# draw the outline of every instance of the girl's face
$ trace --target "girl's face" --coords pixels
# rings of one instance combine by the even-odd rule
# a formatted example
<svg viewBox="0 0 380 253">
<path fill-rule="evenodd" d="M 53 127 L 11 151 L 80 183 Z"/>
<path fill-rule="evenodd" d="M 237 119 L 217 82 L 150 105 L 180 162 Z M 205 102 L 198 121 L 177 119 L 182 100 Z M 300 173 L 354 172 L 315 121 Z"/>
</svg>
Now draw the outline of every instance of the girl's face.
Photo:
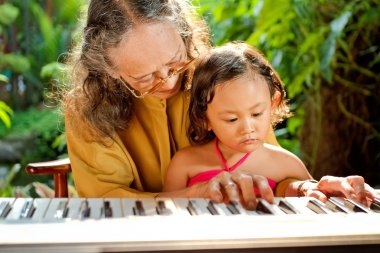
<svg viewBox="0 0 380 253">
<path fill-rule="evenodd" d="M 266 82 L 261 76 L 248 74 L 236 79 L 219 84 L 216 86 L 214 98 L 207 108 L 206 114 L 208 121 L 208 128 L 213 131 L 220 141 L 220 145 L 223 145 L 232 150 L 244 153 L 251 152 L 262 146 L 270 128 L 271 124 L 271 115 L 272 105 L 269 88 Z"/>
<path fill-rule="evenodd" d="M 140 93 L 148 92 L 153 96 L 164 99 L 168 98 L 175 94 L 180 88 L 179 75 L 175 75 L 157 86 L 153 92 L 149 92 L 160 80 L 160 78 L 165 78 L 175 69 L 182 64 L 187 61 L 185 44 L 174 26 L 168 23 L 151 23 L 147 24 L 140 24 L 128 33 L 126 35 L 125 39 L 121 41 L 118 47 L 113 48 L 109 51 L 111 59 L 115 66 L 115 73 L 111 76 L 124 80 L 132 88 Z"/>
</svg>

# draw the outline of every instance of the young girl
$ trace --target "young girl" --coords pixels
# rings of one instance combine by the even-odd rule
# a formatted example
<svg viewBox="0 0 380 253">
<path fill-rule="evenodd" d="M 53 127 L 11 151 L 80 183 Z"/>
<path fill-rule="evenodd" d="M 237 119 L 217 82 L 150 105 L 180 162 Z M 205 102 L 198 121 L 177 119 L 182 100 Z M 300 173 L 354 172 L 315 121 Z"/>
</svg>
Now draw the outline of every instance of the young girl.
<svg viewBox="0 0 380 253">
<path fill-rule="evenodd" d="M 264 143 L 265 138 L 272 126 L 290 115 L 285 99 L 285 93 L 283 85 L 277 73 L 264 57 L 252 47 L 242 43 L 230 43 L 224 46 L 216 48 L 201 58 L 195 71 L 192 83 L 190 106 L 189 110 L 190 124 L 188 132 L 189 138 L 194 145 L 181 150 L 175 154 L 169 167 L 163 191 L 171 191 L 183 189 L 194 184 L 207 181 L 225 171 L 233 174 L 234 171 L 242 171 L 266 177 L 273 191 L 277 182 L 287 178 L 312 179 L 305 166 L 299 158 L 283 148 Z"/>
</svg>

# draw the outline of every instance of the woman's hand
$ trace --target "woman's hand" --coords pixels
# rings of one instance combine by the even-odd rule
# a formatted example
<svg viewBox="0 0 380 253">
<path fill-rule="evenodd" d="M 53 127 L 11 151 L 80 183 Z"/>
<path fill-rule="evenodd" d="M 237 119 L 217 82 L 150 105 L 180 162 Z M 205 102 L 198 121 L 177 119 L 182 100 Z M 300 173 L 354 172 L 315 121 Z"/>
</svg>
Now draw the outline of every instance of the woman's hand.
<svg viewBox="0 0 380 253">
<path fill-rule="evenodd" d="M 372 201 L 375 198 L 380 196 L 376 192 L 372 187 L 365 183 L 364 178 L 360 176 L 337 177 L 331 176 L 323 176 L 318 183 L 306 183 L 302 185 L 302 193 L 306 196 L 314 197 L 322 201 L 327 201 L 328 197 L 344 197 L 361 203 L 367 206 L 370 204 L 368 200 Z"/>
<path fill-rule="evenodd" d="M 240 202 L 248 209 L 254 210 L 256 207 L 256 196 L 253 190 L 254 186 L 258 188 L 260 193 L 260 197 L 266 200 L 270 203 L 274 203 L 274 194 L 268 183 L 267 179 L 263 176 L 252 174 L 245 172 L 234 171 L 233 173 L 222 172 L 209 181 L 196 184 L 190 188 L 192 197 L 197 197 L 208 198 L 216 202 L 230 202 L 228 201 L 236 202 Z"/>
</svg>

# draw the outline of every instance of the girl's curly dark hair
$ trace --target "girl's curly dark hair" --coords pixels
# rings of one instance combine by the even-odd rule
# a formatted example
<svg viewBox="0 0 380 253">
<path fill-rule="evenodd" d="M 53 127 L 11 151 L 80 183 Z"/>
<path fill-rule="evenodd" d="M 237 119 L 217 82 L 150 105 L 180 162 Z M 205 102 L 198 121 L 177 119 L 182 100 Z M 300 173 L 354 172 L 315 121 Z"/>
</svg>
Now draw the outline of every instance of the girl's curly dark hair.
<svg viewBox="0 0 380 253">
<path fill-rule="evenodd" d="M 190 105 L 189 110 L 190 125 L 188 131 L 188 137 L 192 144 L 203 144 L 215 139 L 215 134 L 207 129 L 207 121 L 206 112 L 208 104 L 211 103 L 215 94 L 215 89 L 217 85 L 240 77 L 250 72 L 263 77 L 267 82 L 270 92 L 271 98 L 274 99 L 277 92 L 280 94 L 277 108 L 272 115 L 272 122 L 273 126 L 291 115 L 285 97 L 285 90 L 282 82 L 278 74 L 261 53 L 256 49 L 244 43 L 229 43 L 223 46 L 215 48 L 200 58 L 198 62 L 192 79 Z"/>
</svg>

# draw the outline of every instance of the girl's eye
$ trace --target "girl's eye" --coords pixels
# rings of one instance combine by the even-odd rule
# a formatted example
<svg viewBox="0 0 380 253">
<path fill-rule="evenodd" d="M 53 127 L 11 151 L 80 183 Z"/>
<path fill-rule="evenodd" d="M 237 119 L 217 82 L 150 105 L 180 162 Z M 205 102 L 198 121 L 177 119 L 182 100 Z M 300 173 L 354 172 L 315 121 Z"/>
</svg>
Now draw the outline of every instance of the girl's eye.
<svg viewBox="0 0 380 253">
<path fill-rule="evenodd" d="M 232 119 L 227 119 L 226 122 L 234 122 L 238 119 L 236 118 L 230 118 Z"/>
</svg>

